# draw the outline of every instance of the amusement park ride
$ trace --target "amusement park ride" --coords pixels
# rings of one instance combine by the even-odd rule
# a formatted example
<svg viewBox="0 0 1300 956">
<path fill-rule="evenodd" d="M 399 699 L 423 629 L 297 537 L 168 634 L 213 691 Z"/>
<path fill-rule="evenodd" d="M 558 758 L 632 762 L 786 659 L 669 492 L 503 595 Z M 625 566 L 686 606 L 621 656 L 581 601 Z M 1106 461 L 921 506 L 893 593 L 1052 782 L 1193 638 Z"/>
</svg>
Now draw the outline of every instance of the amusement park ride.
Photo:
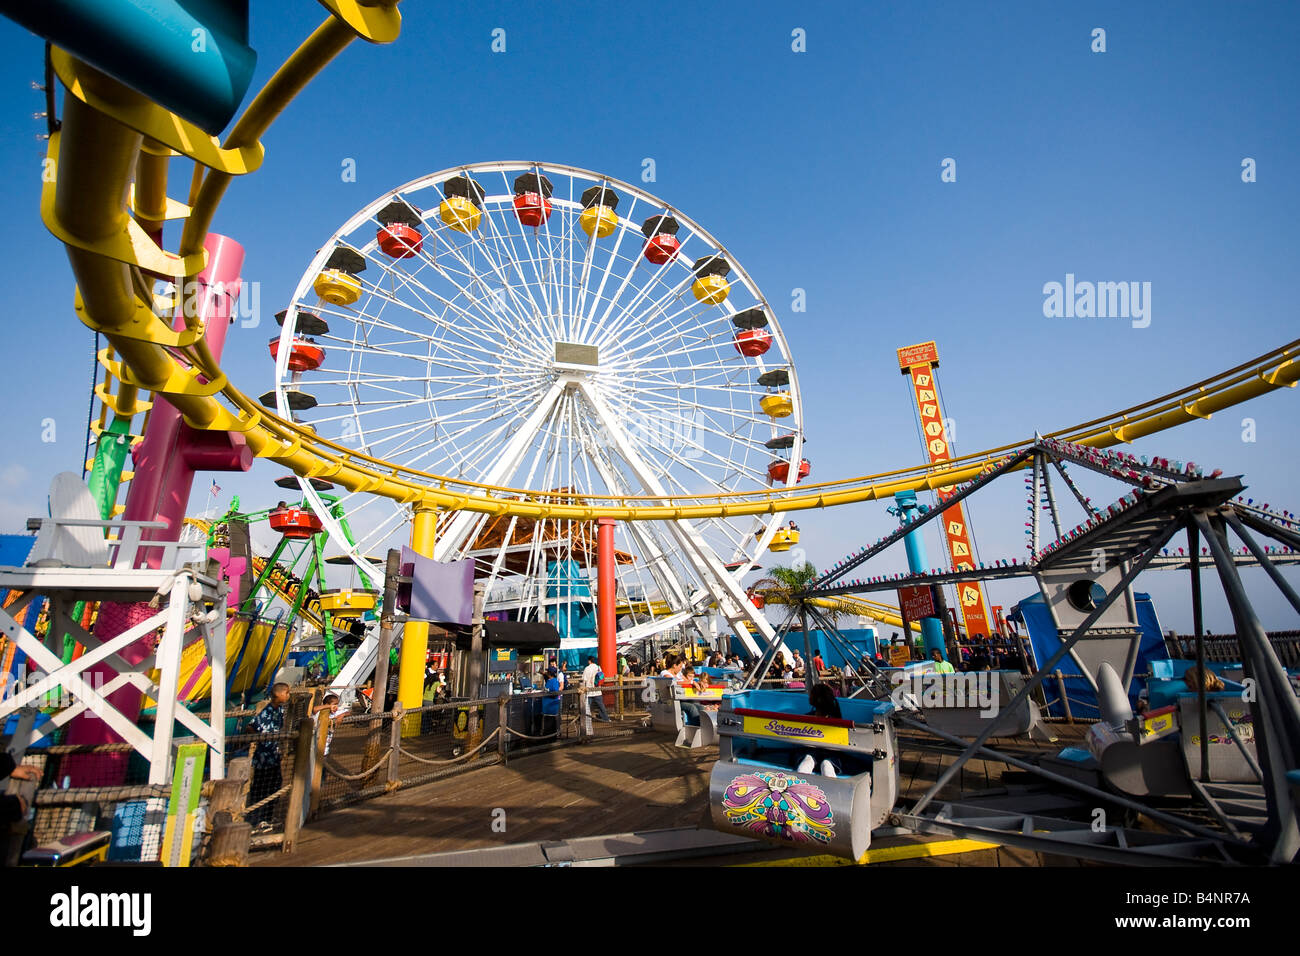
<svg viewBox="0 0 1300 956">
<path fill-rule="evenodd" d="M 42 192 L 42 219 L 65 246 L 77 280 L 77 318 L 105 337 L 96 451 L 88 486 L 62 480 L 27 564 L 0 570 L 0 585 L 14 591 L 0 618 L 6 638 L 50 675 L 0 704 L 2 719 L 59 685 L 79 699 L 39 731 L 65 727 L 69 744 L 127 742 L 152 761 L 150 783 L 167 780 L 174 719 L 211 747 L 213 777 L 222 774 L 225 698 L 273 681 L 298 629 L 318 631 L 326 671 L 341 690 L 364 683 L 376 666 L 383 568 L 370 558 L 403 543 L 439 562 L 471 560 L 490 608 L 517 621 L 549 621 L 573 641 L 581 603 L 603 607 L 597 642 L 606 674 L 618 644 L 666 633 L 711 640 L 707 620 L 717 614 L 753 663 L 748 675 L 716 675 L 736 686 L 701 701 L 663 685 L 657 718 L 687 746 L 718 740 L 711 813 L 718 828 L 859 858 L 882 821 L 1109 859 L 1293 860 L 1300 849 L 1295 776 L 1300 765 L 1300 703 L 1243 590 L 1237 567 L 1257 563 L 1300 612 L 1300 600 L 1274 565 L 1294 560 L 1300 534 L 1292 517 L 1238 502 L 1242 481 L 1188 465 L 1103 451 L 1300 380 L 1296 342 L 1212 378 L 1098 421 L 954 459 L 938 401 L 933 342 L 899 351 L 900 370 L 912 380 L 929 459 L 924 465 L 812 485 L 796 366 L 774 310 L 732 252 L 681 210 L 634 185 L 570 165 L 495 161 L 443 169 L 381 194 L 346 220 L 308 264 L 269 344 L 276 384 L 256 401 L 228 380 L 219 363 L 239 285 L 243 249 L 208 229 L 227 186 L 262 162 L 261 135 L 298 92 L 355 37 L 390 43 L 401 28 L 395 3 L 321 0 L 331 15 L 266 85 L 220 142 L 251 76 L 246 19 L 213 24 L 229 42 L 215 55 L 170 63 L 187 81 L 170 84 L 92 29 L 71 0 L 10 15 L 52 41 L 50 72 L 65 88 L 61 121 L 50 111 L 49 157 L 58 171 Z M 875 617 L 922 630 L 929 649 L 946 654 L 941 612 L 918 621 L 861 594 L 956 584 L 966 636 L 992 633 L 983 580 L 1033 576 L 1058 635 L 1024 680 L 1004 680 L 1014 721 L 965 722 L 969 715 L 897 695 L 895 675 L 842 636 L 821 601 L 850 600 Z M 1094 692 L 1104 718 L 1090 736 L 1092 783 L 1035 767 L 1047 780 L 1139 808 L 1168 827 L 1168 838 L 980 813 L 953 802 L 927 814 L 939 791 L 971 756 L 1024 763 L 987 746 L 992 734 L 1029 733 L 1038 724 L 1033 692 L 1068 657 Z M 1131 584 L 1145 567 L 1190 566 L 1199 638 L 1201 538 L 1228 594 L 1251 695 L 1154 687 L 1146 716 L 1132 708 L 1140 638 Z M 800 542 L 789 512 L 894 498 L 901 525 L 820 575 L 776 627 L 741 581 L 764 557 Z M 247 471 L 258 457 L 276 463 L 301 500 L 201 525 L 208 561 L 178 567 L 175 553 L 196 471 Z M 809 712 L 810 693 L 757 687 L 797 622 L 811 661 L 810 620 L 853 663 L 856 691 L 831 714 Z M 1029 558 L 977 562 L 962 502 L 1000 476 L 1030 472 Z M 939 736 L 959 757 L 904 816 L 895 812 L 901 728 Z M 401 702 L 418 706 L 428 625 L 409 622 L 403 640 Z M 1096 509 L 1069 478 L 1069 465 L 1131 486 L 1109 509 Z M 1219 831 L 1137 800 L 1169 794 L 1195 796 L 1223 823 Z M 845 577 L 898 541 L 908 546 L 910 574 Z M 44 640 L 16 616 L 43 595 L 57 611 Z M 949 558 L 928 568 L 917 532 L 940 521 Z M 194 160 L 188 203 L 167 198 L 171 161 Z M 1056 507 L 1052 469 L 1086 513 L 1072 530 Z M 279 541 L 267 556 L 254 555 L 247 525 L 265 520 Z M 324 565 L 350 563 L 362 586 L 329 589 Z M 125 13 L 112 30 L 155 36 L 152 18 Z M 178 705 L 207 689 L 212 707 L 208 723 Z M 153 739 L 136 726 L 147 705 L 157 706 Z M 198 282 L 200 308 L 183 308 L 181 289 Z M 1188 535 L 1187 557 L 1164 553 L 1176 533 Z M 167 222 L 180 226 L 174 253 L 162 245 Z M 66 632 L 83 651 L 55 654 Z M 1042 513 L 1052 517 L 1051 541 L 1040 542 Z M 1228 528 L 1241 537 L 1247 553 L 1231 553 Z M 1281 554 L 1259 546 L 1255 533 L 1279 542 Z M 593 599 L 587 569 L 601 570 Z"/>
</svg>

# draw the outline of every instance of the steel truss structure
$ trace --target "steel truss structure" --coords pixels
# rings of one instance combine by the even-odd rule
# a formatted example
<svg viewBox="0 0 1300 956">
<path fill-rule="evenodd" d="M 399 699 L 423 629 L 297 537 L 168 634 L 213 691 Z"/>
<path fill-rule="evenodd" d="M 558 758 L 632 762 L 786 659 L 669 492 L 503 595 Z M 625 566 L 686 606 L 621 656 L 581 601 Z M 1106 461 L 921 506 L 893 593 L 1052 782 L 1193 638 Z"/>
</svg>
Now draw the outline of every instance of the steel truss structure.
<svg viewBox="0 0 1300 956">
<path fill-rule="evenodd" d="M 1061 632 L 1061 645 L 1002 710 L 1015 711 L 1068 655 L 1096 689 L 1097 664 L 1106 659 L 1122 664 L 1122 687 L 1128 687 L 1134 675 L 1139 640 L 1131 587 L 1142 570 L 1163 565 L 1190 569 L 1198 665 L 1204 667 L 1201 579 L 1202 539 L 1224 590 L 1241 647 L 1243 671 L 1256 692 L 1248 703 L 1256 733 L 1258 785 L 1242 788 L 1209 784 L 1206 768 L 1206 694 L 1200 692 L 1202 768 L 1194 790 L 1228 833 L 1213 831 L 1183 817 L 1087 785 L 986 747 L 996 725 L 992 722 L 970 742 L 944 734 L 922 722 L 904 722 L 964 748 L 910 811 L 908 824 L 921 831 L 957 833 L 1031 848 L 1083 854 L 1062 847 L 1087 843 L 1093 858 L 1135 862 L 1165 853 L 1157 844 L 1134 845 L 1121 836 L 1090 838 L 1075 826 L 1047 835 L 1032 833 L 1040 823 L 1027 815 L 968 814 L 955 803 L 927 816 L 925 810 L 972 757 L 998 760 L 1149 816 L 1187 836 L 1170 859 L 1201 855 L 1207 840 L 1216 844 L 1209 857 L 1291 862 L 1300 852 L 1300 811 L 1294 779 L 1300 766 L 1300 701 L 1246 594 L 1238 571 L 1242 565 L 1260 566 L 1299 614 L 1300 597 L 1276 566 L 1293 562 L 1300 547 L 1300 531 L 1294 516 L 1240 500 L 1244 485 L 1238 477 L 1206 476 L 1195 466 L 1107 453 L 1042 438 L 1029 448 L 1009 456 L 942 504 L 833 567 L 800 598 L 866 592 L 919 584 L 944 584 L 991 577 L 1034 576 Z M 1031 559 L 1024 563 L 1006 561 L 972 571 L 913 574 L 835 583 L 841 577 L 1003 474 L 1026 465 L 1032 469 Z M 1134 490 L 1103 511 L 1092 507 L 1060 466 L 1066 461 L 1133 484 Z M 1054 467 L 1089 514 L 1087 521 L 1065 532 L 1046 476 Z M 1041 495 L 1052 518 L 1054 539 L 1040 548 L 1037 525 Z M 809 606 L 813 619 L 844 650 L 853 650 L 828 621 Z M 879 693 L 879 674 L 870 660 L 863 660 L 860 673 L 872 693 Z M 1168 555 L 1166 547 L 1179 532 L 1187 535 L 1186 557 Z M 1282 546 L 1278 555 L 1260 545 L 1256 533 Z M 1230 529 L 1245 546 L 1235 554 L 1228 537 Z M 1127 611 L 1115 606 L 1124 597 Z"/>
</svg>

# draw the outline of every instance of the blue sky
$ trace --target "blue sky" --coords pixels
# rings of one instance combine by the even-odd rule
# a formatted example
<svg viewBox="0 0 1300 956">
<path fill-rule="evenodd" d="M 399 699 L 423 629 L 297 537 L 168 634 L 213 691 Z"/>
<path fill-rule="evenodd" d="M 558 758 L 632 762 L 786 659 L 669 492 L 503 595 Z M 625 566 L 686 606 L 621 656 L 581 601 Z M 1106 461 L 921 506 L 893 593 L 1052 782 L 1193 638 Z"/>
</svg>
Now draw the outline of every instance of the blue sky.
<svg viewBox="0 0 1300 956">
<path fill-rule="evenodd" d="M 721 240 L 766 294 L 787 333 L 803 384 L 809 455 L 820 480 L 897 468 L 920 458 L 907 383 L 895 366 L 895 347 L 934 338 L 941 350 L 940 380 L 962 453 L 1093 418 L 1210 375 L 1296 337 L 1300 185 L 1287 163 L 1300 153 L 1296 103 L 1300 10 L 1294 3 L 1059 4 L 1001 3 L 779 4 L 405 3 L 403 36 L 389 48 L 353 44 L 270 130 L 263 170 L 233 184 L 214 225 L 247 247 L 246 278 L 260 282 L 264 327 L 232 330 L 226 365 L 234 382 L 255 395 L 273 385 L 266 338 L 313 253 L 351 213 L 387 189 L 434 170 L 486 159 L 533 159 L 581 166 L 639 183 L 644 157 L 655 159 L 657 179 L 645 187 L 687 212 Z M 63 251 L 38 220 L 42 96 L 28 87 L 41 73 L 40 41 L 0 20 L 0 201 L 7 214 L 0 231 L 8 274 L 7 359 L 0 394 L 11 413 L 0 478 L 0 524 L 12 531 L 40 510 L 51 473 L 79 466 L 93 341 L 71 313 L 73 282 Z M 1296 393 L 1286 391 L 1138 443 L 1137 449 L 1244 474 L 1254 496 L 1298 510 Z M 1151 282 L 1151 326 L 1136 330 L 1124 319 L 1045 319 L 1042 286 L 1070 273 L 1082 280 Z M 821 566 L 883 533 L 889 520 L 880 504 L 799 516 L 810 559 Z M 316 4 L 252 4 L 258 86 L 323 16 Z M 1021 484 L 1014 478 L 971 508 L 979 548 L 986 557 L 1023 554 Z M 1190 628 L 1184 577 L 1144 575 L 1166 627 Z M 222 505 L 233 490 L 251 506 L 273 502 L 275 466 L 260 462 L 250 476 L 221 476 Z M 1270 627 L 1294 627 L 1294 617 L 1256 571 L 1246 575 Z M 1032 587 L 997 584 L 992 599 L 1010 605 Z M 1212 628 L 1229 625 L 1216 586 L 1210 586 Z M 790 312 L 793 289 L 806 289 L 807 312 Z M 957 182 L 940 182 L 943 159 L 956 160 Z M 491 53 L 492 30 L 506 30 L 506 53 Z M 1257 182 L 1242 183 L 1241 161 L 1256 160 Z M 356 159 L 357 182 L 340 180 L 343 159 Z M 793 29 L 806 30 L 806 53 L 791 51 Z M 1106 53 L 1091 52 L 1095 27 L 1106 30 Z M 207 478 L 200 479 L 192 510 L 206 507 Z M 44 419 L 56 421 L 57 441 L 41 442 Z M 1255 419 L 1256 442 L 1241 441 L 1245 417 Z"/>
</svg>

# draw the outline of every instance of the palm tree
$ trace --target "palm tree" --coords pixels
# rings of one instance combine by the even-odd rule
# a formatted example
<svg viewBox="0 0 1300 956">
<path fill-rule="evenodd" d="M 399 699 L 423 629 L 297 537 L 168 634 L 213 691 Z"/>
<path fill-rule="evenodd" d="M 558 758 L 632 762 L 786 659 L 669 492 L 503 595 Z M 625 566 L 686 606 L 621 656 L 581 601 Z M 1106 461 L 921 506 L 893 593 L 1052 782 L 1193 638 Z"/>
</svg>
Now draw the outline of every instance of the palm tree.
<svg viewBox="0 0 1300 956">
<path fill-rule="evenodd" d="M 807 561 L 794 566 L 775 566 L 767 569 L 767 575 L 748 588 L 751 594 L 761 596 L 766 603 L 788 605 L 793 613 L 802 615 L 808 607 L 814 607 L 833 624 L 842 616 L 857 613 L 857 608 L 835 596 L 821 597 L 800 597 L 818 577 L 817 568 Z"/>
</svg>

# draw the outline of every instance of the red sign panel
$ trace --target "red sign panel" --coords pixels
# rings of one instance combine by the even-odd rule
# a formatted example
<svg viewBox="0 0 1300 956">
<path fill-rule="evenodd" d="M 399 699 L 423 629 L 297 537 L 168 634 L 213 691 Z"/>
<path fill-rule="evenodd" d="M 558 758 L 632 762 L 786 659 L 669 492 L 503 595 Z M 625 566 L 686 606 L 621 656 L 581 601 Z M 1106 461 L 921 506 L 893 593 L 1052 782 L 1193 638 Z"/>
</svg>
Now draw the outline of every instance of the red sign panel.
<svg viewBox="0 0 1300 956">
<path fill-rule="evenodd" d="M 912 365 L 910 371 L 930 463 L 944 462 L 951 459 L 943 418 L 932 370 L 928 364 Z M 961 503 L 946 510 L 941 520 L 953 570 L 973 570 L 975 566 L 969 530 Z M 989 618 L 982 588 L 979 582 L 965 582 L 957 587 L 964 622 L 968 636 L 990 635 Z M 955 487 L 948 485 L 936 489 L 940 501 L 944 502 L 955 493 Z"/>
<path fill-rule="evenodd" d="M 899 606 L 909 622 L 915 622 L 927 617 L 932 617 L 936 615 L 931 587 L 927 585 L 906 586 L 898 589 Z"/>
<path fill-rule="evenodd" d="M 938 364 L 937 344 L 933 341 L 896 349 L 901 370 L 906 371 L 917 365 L 929 366 Z"/>
</svg>

